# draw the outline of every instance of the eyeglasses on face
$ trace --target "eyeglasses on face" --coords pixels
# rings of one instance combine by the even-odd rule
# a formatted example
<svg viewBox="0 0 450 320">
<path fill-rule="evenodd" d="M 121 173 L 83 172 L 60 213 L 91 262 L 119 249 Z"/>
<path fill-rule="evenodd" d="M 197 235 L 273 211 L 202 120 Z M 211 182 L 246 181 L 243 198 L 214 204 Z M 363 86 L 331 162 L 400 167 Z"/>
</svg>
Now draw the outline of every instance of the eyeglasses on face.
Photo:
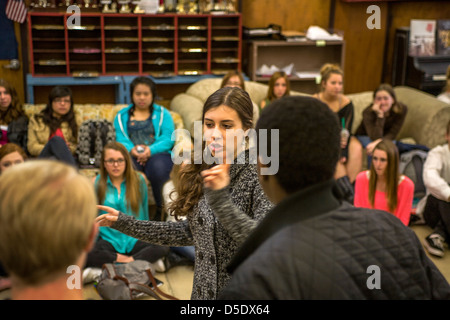
<svg viewBox="0 0 450 320">
<path fill-rule="evenodd" d="M 53 101 L 57 103 L 63 103 L 70 104 L 71 102 L 71 100 L 66 98 L 67 99 L 59 98 L 55 98 Z"/>
<path fill-rule="evenodd" d="M 123 159 L 118 159 L 116 160 L 112 159 L 104 160 L 105 164 L 112 166 L 115 164 L 119 165 L 123 165 L 125 163 L 125 159 L 121 158 Z"/>
</svg>

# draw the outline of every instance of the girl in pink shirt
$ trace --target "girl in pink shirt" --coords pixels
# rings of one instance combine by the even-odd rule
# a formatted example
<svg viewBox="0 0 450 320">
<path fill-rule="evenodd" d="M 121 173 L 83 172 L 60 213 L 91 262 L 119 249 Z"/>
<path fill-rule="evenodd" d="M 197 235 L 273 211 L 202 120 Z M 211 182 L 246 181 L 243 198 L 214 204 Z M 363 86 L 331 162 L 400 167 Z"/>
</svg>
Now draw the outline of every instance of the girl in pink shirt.
<svg viewBox="0 0 450 320">
<path fill-rule="evenodd" d="M 397 149 L 393 142 L 389 140 L 383 139 L 375 147 L 373 153 L 372 164 L 370 170 L 364 171 L 359 173 L 356 179 L 355 186 L 355 194 L 354 203 L 355 207 L 371 208 L 390 212 L 400 219 L 404 225 L 408 226 L 411 212 L 414 192 L 414 183 L 408 177 L 399 174 L 398 165 L 399 167 L 399 157 Z"/>
</svg>

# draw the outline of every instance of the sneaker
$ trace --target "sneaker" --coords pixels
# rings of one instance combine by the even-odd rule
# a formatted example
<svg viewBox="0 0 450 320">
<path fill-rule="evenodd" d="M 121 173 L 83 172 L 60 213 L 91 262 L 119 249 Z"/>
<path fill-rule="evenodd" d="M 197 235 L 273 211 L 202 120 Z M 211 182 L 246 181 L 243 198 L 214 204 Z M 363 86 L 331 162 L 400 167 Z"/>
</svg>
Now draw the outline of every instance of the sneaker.
<svg viewBox="0 0 450 320">
<path fill-rule="evenodd" d="M 160 259 L 159 259 L 153 263 L 152 264 L 155 271 L 158 272 L 162 273 L 167 271 L 165 264 L 162 258 Z"/>
<path fill-rule="evenodd" d="M 443 257 L 444 255 L 444 246 L 443 244 L 445 240 L 442 236 L 436 233 L 433 233 L 428 236 L 425 239 L 424 243 L 423 243 L 426 250 L 431 254 L 438 257 Z"/>
<path fill-rule="evenodd" d="M 87 284 L 93 282 L 97 282 L 99 279 L 102 273 L 102 269 L 100 268 L 92 268 L 88 267 L 83 270 L 83 275 L 82 273 L 83 280 L 83 284 Z"/>
</svg>

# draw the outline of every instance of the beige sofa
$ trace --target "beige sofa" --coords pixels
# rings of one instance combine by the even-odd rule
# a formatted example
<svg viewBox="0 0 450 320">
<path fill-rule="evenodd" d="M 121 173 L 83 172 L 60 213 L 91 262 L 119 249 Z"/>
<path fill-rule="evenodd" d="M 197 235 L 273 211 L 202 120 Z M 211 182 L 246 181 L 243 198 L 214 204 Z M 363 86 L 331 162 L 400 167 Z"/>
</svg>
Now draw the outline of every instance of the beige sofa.
<svg viewBox="0 0 450 320">
<path fill-rule="evenodd" d="M 74 108 L 78 125 L 80 126 L 83 121 L 94 119 L 105 119 L 113 123 L 115 117 L 118 111 L 127 106 L 126 104 L 75 104 Z M 192 147 L 192 142 L 189 134 L 187 134 L 185 130 L 177 130 L 175 137 L 175 145 L 178 150 L 191 149 Z M 24 110 L 28 118 L 41 111 L 45 106 L 45 104 L 24 104 Z M 170 111 L 175 124 L 175 129 L 184 129 L 183 121 L 180 115 L 174 111 Z M 95 177 L 99 173 L 99 169 L 94 168 L 92 169 L 80 169 L 79 172 L 89 178 Z M 154 198 L 152 193 L 152 189 L 149 184 L 148 193 L 149 191 L 149 203 L 154 204 Z"/>
<path fill-rule="evenodd" d="M 83 121 L 94 119 L 105 119 L 113 123 L 115 117 L 118 111 L 129 105 L 126 104 L 75 104 L 74 109 L 78 126 L 80 126 Z M 192 142 L 189 135 L 184 130 L 176 130 L 175 141 L 175 145 L 182 150 L 192 148 Z M 45 104 L 24 104 L 24 111 L 29 118 L 38 113 L 45 107 Z M 183 121 L 180 115 L 176 112 L 171 110 L 170 112 L 175 124 L 175 129 L 184 129 Z"/>
<path fill-rule="evenodd" d="M 408 113 L 403 127 L 399 135 L 400 140 L 408 142 L 421 144 L 431 148 L 437 145 L 445 143 L 445 128 L 450 118 L 450 105 L 440 101 L 433 96 L 413 88 L 400 86 L 394 88 L 398 100 L 407 105 L 408 109 Z M 191 135 L 194 136 L 193 122 L 201 119 L 203 105 L 209 95 L 220 88 L 221 79 L 204 79 L 193 84 L 183 93 L 176 95 L 172 100 L 170 104 L 170 109 L 180 114 L 183 120 L 185 128 L 189 130 Z M 362 112 L 372 101 L 372 91 L 361 92 L 347 95 L 353 101 L 355 114 L 352 130 L 353 134 L 361 122 L 362 118 Z M 268 86 L 260 83 L 249 81 L 245 82 L 246 90 L 254 103 L 259 104 L 266 97 Z M 299 92 L 291 91 L 291 95 L 306 95 Z"/>
</svg>

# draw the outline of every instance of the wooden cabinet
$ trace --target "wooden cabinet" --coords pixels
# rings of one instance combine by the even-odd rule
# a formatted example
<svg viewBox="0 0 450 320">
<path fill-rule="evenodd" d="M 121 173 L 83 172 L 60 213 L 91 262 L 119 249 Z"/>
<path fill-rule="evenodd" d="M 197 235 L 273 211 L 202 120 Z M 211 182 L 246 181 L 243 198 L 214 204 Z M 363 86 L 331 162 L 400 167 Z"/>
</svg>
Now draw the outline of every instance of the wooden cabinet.
<svg viewBox="0 0 450 320">
<path fill-rule="evenodd" d="M 33 76 L 77 76 L 150 75 L 157 77 L 167 77 L 181 75 L 223 74 L 231 70 L 241 70 L 242 23 L 240 14 L 215 15 L 211 14 L 186 15 L 180 14 L 160 14 L 150 15 L 86 13 L 81 15 L 81 25 L 74 28 L 68 28 L 66 22 L 70 15 L 62 13 L 30 12 L 28 22 L 28 37 L 30 70 Z"/>
<path fill-rule="evenodd" d="M 261 41 L 263 40 L 256 40 L 245 43 L 248 61 L 246 65 L 246 71 L 250 78 L 254 81 L 262 82 L 267 84 L 271 76 L 257 73 L 264 64 L 270 68 L 273 65 L 279 68 L 283 68 L 292 64 L 295 72 L 291 74 L 290 79 L 291 90 L 312 94 L 318 91 L 318 86 L 316 83 L 316 78 L 322 65 L 326 63 L 332 63 L 340 65 L 342 69 L 344 68 L 345 46 L 345 41 L 312 41 L 308 40 L 293 42 L 273 40 Z"/>
</svg>

